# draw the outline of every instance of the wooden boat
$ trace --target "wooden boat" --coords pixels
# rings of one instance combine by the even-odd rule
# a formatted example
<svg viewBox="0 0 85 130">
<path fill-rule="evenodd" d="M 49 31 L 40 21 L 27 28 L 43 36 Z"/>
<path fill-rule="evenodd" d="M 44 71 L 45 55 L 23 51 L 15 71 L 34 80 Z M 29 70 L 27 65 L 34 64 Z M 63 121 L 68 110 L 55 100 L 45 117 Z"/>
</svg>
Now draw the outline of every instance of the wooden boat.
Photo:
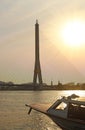
<svg viewBox="0 0 85 130">
<path fill-rule="evenodd" d="M 63 98 L 57 100 L 54 104 L 50 105 L 48 104 L 34 104 L 28 105 L 26 104 L 27 107 L 30 107 L 28 114 L 30 114 L 31 110 L 33 109 L 42 113 L 46 114 L 48 116 L 58 125 L 64 130 L 85 130 L 85 101 L 77 100 L 78 97 L 80 97 L 74 94 L 70 95 L 72 96 L 65 97 L 61 97 Z"/>
</svg>

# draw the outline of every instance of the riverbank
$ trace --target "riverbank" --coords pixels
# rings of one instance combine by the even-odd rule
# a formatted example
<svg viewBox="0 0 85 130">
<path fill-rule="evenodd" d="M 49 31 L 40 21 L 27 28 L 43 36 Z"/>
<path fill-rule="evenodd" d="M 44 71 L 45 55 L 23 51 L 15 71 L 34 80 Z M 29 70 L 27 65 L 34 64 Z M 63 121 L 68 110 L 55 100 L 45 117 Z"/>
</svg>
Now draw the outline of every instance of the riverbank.
<svg viewBox="0 0 85 130">
<path fill-rule="evenodd" d="M 64 84 L 52 85 L 45 85 L 47 84 L 42 85 L 36 84 L 37 85 L 31 84 L 13 84 L 9 85 L 5 84 L 4 85 L 0 85 L 0 90 L 2 91 L 7 90 L 11 90 L 9 91 L 13 90 L 17 90 L 15 91 L 22 90 L 30 90 L 28 91 L 35 90 L 85 90 L 85 84 L 80 84 L 82 85 L 78 84 L 74 85 L 75 84 L 71 85 L 67 84 L 62 85 Z"/>
</svg>

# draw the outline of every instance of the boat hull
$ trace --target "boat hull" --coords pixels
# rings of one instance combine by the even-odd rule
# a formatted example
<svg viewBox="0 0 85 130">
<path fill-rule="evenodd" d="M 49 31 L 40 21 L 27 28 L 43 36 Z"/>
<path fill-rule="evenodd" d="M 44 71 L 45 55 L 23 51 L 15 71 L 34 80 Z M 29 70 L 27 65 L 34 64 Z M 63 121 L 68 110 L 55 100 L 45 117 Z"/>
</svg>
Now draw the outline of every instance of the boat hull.
<svg viewBox="0 0 85 130">
<path fill-rule="evenodd" d="M 64 130 L 85 130 L 85 121 L 84 123 L 78 122 L 74 120 L 62 118 L 53 116 L 50 116 L 51 119 L 60 127 Z"/>
</svg>

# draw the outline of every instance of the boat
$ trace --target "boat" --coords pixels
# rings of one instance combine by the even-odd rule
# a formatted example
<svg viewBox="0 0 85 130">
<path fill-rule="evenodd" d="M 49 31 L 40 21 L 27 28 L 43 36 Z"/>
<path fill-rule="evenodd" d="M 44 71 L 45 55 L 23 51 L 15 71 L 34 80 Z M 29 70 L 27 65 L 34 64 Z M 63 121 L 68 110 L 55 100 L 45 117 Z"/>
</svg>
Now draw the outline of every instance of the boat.
<svg viewBox="0 0 85 130">
<path fill-rule="evenodd" d="M 25 105 L 30 108 L 28 112 L 29 115 L 32 109 L 33 109 L 42 113 L 46 115 L 52 119 L 54 123 L 55 122 L 62 130 L 85 130 L 85 101 L 79 100 L 79 96 L 74 94 L 73 94 L 70 96 L 66 97 L 64 96 L 59 99 L 51 105 L 47 104 L 29 104 L 31 105 L 25 104 Z"/>
</svg>

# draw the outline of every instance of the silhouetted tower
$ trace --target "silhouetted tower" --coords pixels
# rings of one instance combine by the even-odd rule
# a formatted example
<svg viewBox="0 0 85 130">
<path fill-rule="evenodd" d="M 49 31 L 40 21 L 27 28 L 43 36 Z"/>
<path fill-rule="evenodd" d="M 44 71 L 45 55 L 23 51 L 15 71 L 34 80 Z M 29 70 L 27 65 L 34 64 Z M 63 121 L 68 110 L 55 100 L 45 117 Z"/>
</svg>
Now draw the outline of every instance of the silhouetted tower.
<svg viewBox="0 0 85 130">
<path fill-rule="evenodd" d="M 33 83 L 36 84 L 37 84 L 37 77 L 40 85 L 41 83 L 42 85 L 42 77 L 40 64 L 39 51 L 39 27 L 38 20 L 36 20 L 35 29 L 35 63 L 34 72 Z"/>
</svg>

